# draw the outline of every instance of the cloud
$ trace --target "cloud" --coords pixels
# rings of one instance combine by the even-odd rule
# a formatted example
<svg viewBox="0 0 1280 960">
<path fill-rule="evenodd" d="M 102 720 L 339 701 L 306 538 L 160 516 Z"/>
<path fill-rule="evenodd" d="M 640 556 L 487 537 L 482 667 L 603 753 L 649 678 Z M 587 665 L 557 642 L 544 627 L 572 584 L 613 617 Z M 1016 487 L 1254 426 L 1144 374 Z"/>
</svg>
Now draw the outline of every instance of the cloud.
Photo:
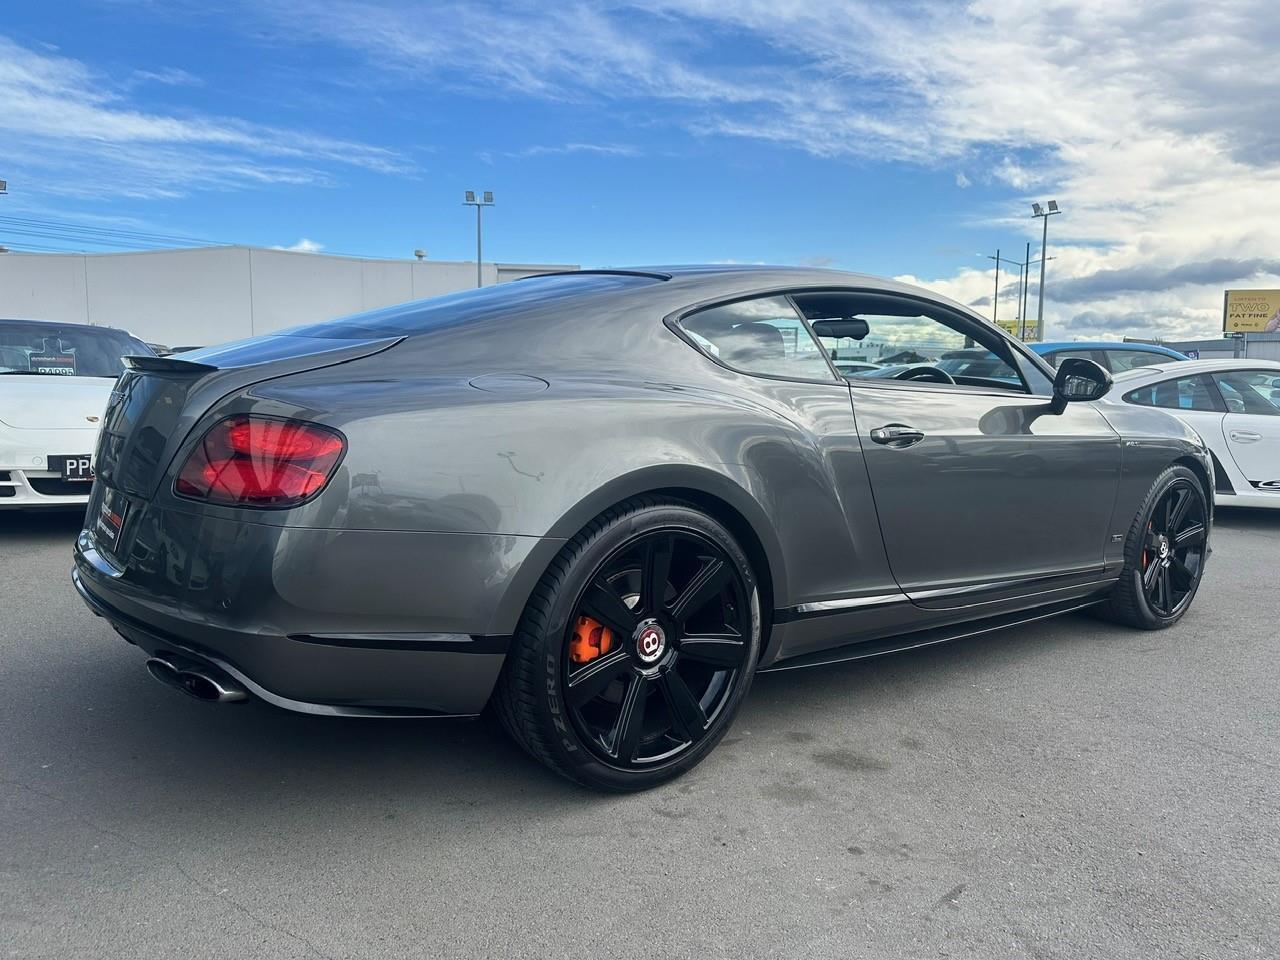
<svg viewBox="0 0 1280 960">
<path fill-rule="evenodd" d="M 390 173 L 404 168 L 401 156 L 384 148 L 220 116 L 147 112 L 130 103 L 122 87 L 118 89 L 77 60 L 26 48 L 0 35 L 0 130 L 12 182 L 36 184 L 45 193 L 79 196 L 102 196 L 105 184 L 113 194 L 136 197 L 174 197 L 198 190 L 333 182 L 334 169 L 355 167 Z"/>
<path fill-rule="evenodd" d="M 965 189 L 972 185 L 970 180 L 963 171 L 955 173 L 955 183 L 958 188 Z"/>
<path fill-rule="evenodd" d="M 1206 285 L 1221 286 L 1259 276 L 1280 274 L 1280 259 L 1253 258 L 1246 260 L 1218 258 L 1211 260 L 1185 264 L 1165 269 L 1149 265 L 1099 270 L 1085 276 L 1067 280 L 1053 285 L 1052 294 L 1055 301 L 1070 303 L 1100 299 L 1118 293 L 1166 291 L 1189 285 Z"/>
<path fill-rule="evenodd" d="M 324 248 L 324 244 L 312 240 L 307 238 L 302 238 L 293 244 L 288 246 L 273 246 L 272 249 L 295 252 L 312 253 L 316 253 L 321 252 Z"/>
<path fill-rule="evenodd" d="M 556 146 L 532 146 L 507 154 L 513 157 L 559 156 L 573 154 L 587 154 L 618 157 L 635 157 L 640 155 L 640 151 L 634 147 L 625 145 L 582 143 L 575 142 Z"/>
<path fill-rule="evenodd" d="M 134 84 L 143 83 L 155 83 L 168 86 L 201 86 L 205 83 L 201 78 L 183 69 L 171 67 L 166 67 L 156 70 L 148 70 L 142 69 L 134 70 L 130 76 Z"/>
</svg>

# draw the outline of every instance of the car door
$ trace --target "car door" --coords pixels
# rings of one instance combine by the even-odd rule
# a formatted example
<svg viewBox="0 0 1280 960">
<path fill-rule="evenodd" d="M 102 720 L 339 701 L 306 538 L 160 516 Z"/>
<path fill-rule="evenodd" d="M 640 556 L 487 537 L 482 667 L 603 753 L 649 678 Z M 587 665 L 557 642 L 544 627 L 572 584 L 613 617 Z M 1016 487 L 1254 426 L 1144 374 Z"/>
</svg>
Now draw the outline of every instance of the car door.
<svg viewBox="0 0 1280 960">
<path fill-rule="evenodd" d="M 922 369 L 908 379 L 852 377 L 850 383 L 855 417 L 891 569 L 904 592 L 921 606 L 948 607 L 1034 593 L 1100 577 L 1120 472 L 1121 440 L 1093 403 L 1072 403 L 1059 413 L 1051 411 L 1049 379 L 988 325 L 939 304 L 908 298 L 885 298 L 865 315 L 871 340 L 882 340 L 890 352 L 908 349 L 934 357 L 971 339 L 1003 359 L 1007 368 L 996 378 L 967 378 L 951 383 Z"/>
<path fill-rule="evenodd" d="M 1243 370 L 1217 373 L 1214 379 L 1222 393 L 1227 411 L 1221 422 L 1221 430 L 1232 458 L 1250 483 L 1256 486 L 1280 487 L 1280 398 L 1273 386 L 1275 371 Z"/>
</svg>

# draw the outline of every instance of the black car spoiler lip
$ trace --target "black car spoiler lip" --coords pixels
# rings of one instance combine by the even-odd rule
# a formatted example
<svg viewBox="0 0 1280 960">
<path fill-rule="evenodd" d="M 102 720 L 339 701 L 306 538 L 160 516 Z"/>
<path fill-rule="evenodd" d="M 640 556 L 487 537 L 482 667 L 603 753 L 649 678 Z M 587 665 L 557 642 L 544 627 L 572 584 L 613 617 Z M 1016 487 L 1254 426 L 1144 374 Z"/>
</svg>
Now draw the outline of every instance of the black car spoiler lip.
<svg viewBox="0 0 1280 960">
<path fill-rule="evenodd" d="M 136 356 L 127 356 L 122 359 L 129 369 L 163 372 L 169 372 L 195 374 L 203 374 L 215 371 L 217 367 L 195 361 L 181 359 L 176 357 Z"/>
</svg>

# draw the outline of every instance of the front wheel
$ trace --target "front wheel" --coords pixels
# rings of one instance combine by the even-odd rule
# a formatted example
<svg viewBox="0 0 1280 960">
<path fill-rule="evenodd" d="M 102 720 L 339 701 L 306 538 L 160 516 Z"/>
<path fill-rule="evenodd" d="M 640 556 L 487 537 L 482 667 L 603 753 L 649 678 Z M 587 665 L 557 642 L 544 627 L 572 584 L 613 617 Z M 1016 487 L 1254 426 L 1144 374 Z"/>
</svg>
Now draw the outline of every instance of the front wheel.
<svg viewBox="0 0 1280 960">
<path fill-rule="evenodd" d="M 563 775 L 590 787 L 615 791 L 643 790 L 674 778 L 700 762 L 723 736 L 749 687 L 761 640 L 759 601 L 751 564 L 731 534 L 717 520 L 686 504 L 638 497 L 606 512 L 568 542 L 536 588 L 521 621 L 495 695 L 495 709 L 513 738 L 537 759 Z"/>
<path fill-rule="evenodd" d="M 1188 468 L 1176 465 L 1166 470 L 1156 481 L 1133 523 L 1126 540 L 1125 564 L 1121 577 L 1103 610 L 1109 619 L 1143 629 L 1163 629 L 1177 623 L 1190 607 L 1202 578 L 1207 552 L 1209 510 L 1205 491 L 1199 478 Z"/>
</svg>

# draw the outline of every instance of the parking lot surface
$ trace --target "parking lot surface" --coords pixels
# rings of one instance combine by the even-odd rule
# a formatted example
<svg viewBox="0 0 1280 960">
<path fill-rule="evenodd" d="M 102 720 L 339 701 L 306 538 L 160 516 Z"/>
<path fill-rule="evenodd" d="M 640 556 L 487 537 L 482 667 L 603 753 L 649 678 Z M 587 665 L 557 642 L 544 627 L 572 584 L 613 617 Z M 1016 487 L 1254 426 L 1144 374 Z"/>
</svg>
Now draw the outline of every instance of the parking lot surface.
<svg viewBox="0 0 1280 960">
<path fill-rule="evenodd" d="M 177 695 L 148 677 L 141 656 L 82 606 L 68 580 L 76 515 L 0 516 L 0 957 L 38 958 L 705 957 L 1238 958 L 1280 955 L 1280 515 L 1222 511 L 1209 570 L 1192 611 L 1173 631 L 1139 634 L 1080 615 L 881 660 L 760 677 L 724 743 L 690 776 L 647 794 L 617 798 L 590 794 L 550 775 L 483 722 L 343 720 L 297 716 L 260 705 L 214 708 Z"/>
</svg>

